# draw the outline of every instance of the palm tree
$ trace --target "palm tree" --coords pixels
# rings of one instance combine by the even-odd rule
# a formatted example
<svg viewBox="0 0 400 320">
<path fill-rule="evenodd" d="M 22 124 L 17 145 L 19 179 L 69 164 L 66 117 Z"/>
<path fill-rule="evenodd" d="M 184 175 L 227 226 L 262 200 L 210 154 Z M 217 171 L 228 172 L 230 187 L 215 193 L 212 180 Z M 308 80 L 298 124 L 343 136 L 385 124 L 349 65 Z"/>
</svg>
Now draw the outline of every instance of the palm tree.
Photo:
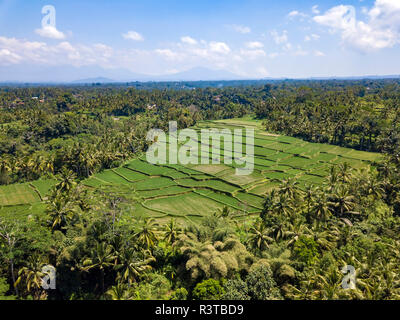
<svg viewBox="0 0 400 320">
<path fill-rule="evenodd" d="M 119 282 L 117 285 L 111 287 L 105 294 L 105 295 L 108 299 L 115 300 L 130 300 L 133 298 L 134 294 L 131 289 L 130 286 L 124 283 Z"/>
<path fill-rule="evenodd" d="M 314 283 L 316 287 L 314 293 L 315 298 L 323 300 L 331 300 L 340 298 L 340 291 L 342 291 L 341 284 L 341 279 L 343 278 L 343 274 L 341 274 L 337 268 L 332 267 L 327 273 L 321 274 L 317 274 Z"/>
<path fill-rule="evenodd" d="M 230 216 L 231 214 L 230 208 L 228 206 L 224 206 L 222 209 L 218 209 L 218 211 L 214 214 L 219 217 L 226 218 Z"/>
<path fill-rule="evenodd" d="M 165 226 L 164 240 L 171 245 L 174 244 L 182 230 L 181 229 L 174 219 L 171 219 L 169 223 Z"/>
<path fill-rule="evenodd" d="M 339 178 L 338 175 L 337 170 L 335 166 L 332 166 L 330 169 L 330 175 L 328 177 L 328 183 L 329 187 L 328 191 L 334 190 L 333 189 L 334 187 L 337 183 Z"/>
<path fill-rule="evenodd" d="M 338 180 L 341 182 L 346 183 L 350 181 L 352 177 L 351 170 L 351 168 L 347 162 L 346 162 L 342 164 L 339 164 L 338 169 Z"/>
<path fill-rule="evenodd" d="M 69 194 L 71 190 L 75 187 L 76 183 L 75 181 L 76 175 L 72 171 L 65 168 L 63 168 L 60 174 L 60 181 L 55 187 L 58 192 L 62 194 Z"/>
<path fill-rule="evenodd" d="M 50 156 L 45 157 L 42 161 L 40 165 L 40 170 L 41 172 L 45 172 L 54 173 L 54 156 L 52 155 L 48 155 Z"/>
<path fill-rule="evenodd" d="M 63 229 L 67 225 L 70 220 L 72 220 L 76 212 L 73 207 L 71 202 L 67 202 L 62 198 L 58 197 L 50 201 L 49 206 L 47 209 L 52 220 L 52 229 Z"/>
<path fill-rule="evenodd" d="M 157 238 L 155 228 L 157 224 L 153 218 L 147 219 L 149 218 L 145 219 L 141 226 L 139 231 L 135 233 L 134 238 L 138 241 L 140 245 L 146 249 L 150 249 L 154 247 L 157 241 Z"/>
<path fill-rule="evenodd" d="M 327 250 L 331 250 L 335 248 L 336 242 L 338 240 L 337 236 L 333 231 L 333 230 L 330 232 L 326 230 L 321 231 L 317 230 L 312 230 L 308 236 L 308 237 L 313 239 L 318 245 L 320 249 Z"/>
<path fill-rule="evenodd" d="M 97 242 L 94 248 L 90 252 L 90 257 L 85 259 L 82 264 L 81 269 L 84 271 L 88 271 L 92 269 L 97 269 L 100 271 L 101 281 L 101 294 L 103 294 L 105 286 L 104 280 L 105 272 L 108 268 L 113 266 L 113 264 L 115 257 L 111 246 L 104 242 Z"/>
<path fill-rule="evenodd" d="M 304 197 L 303 198 L 307 205 L 307 211 L 306 216 L 308 220 L 310 216 L 311 205 L 312 206 L 313 204 L 315 199 L 315 195 L 317 190 L 312 185 L 308 185 L 308 183 L 305 188 L 304 195 Z M 310 222 L 309 220 L 308 222 Z"/>
<path fill-rule="evenodd" d="M 269 213 L 271 213 L 276 202 L 276 196 L 277 194 L 276 189 L 272 189 L 269 193 L 267 193 L 264 199 L 263 206 L 263 210 L 261 216 L 262 219 L 265 219 Z"/>
<path fill-rule="evenodd" d="M 263 251 L 264 250 L 269 247 L 269 242 L 272 242 L 273 240 L 272 238 L 268 236 L 268 234 L 267 229 L 262 221 L 257 221 L 250 229 L 249 231 L 250 235 L 248 241 L 248 243 L 253 250 Z"/>
<path fill-rule="evenodd" d="M 11 165 L 9 159 L 5 158 L 7 157 L 2 157 L 0 160 L 0 174 L 6 173 L 10 171 L 11 171 Z"/>
<path fill-rule="evenodd" d="M 359 212 L 354 211 L 354 209 L 356 205 L 355 201 L 355 197 L 352 195 L 350 195 L 348 190 L 342 187 L 341 186 L 330 198 L 331 206 L 335 211 L 338 216 L 341 217 L 345 216 L 347 214 L 354 214 L 358 216 Z"/>
<path fill-rule="evenodd" d="M 364 185 L 365 191 L 366 194 L 372 196 L 373 199 L 378 199 L 382 197 L 384 193 L 383 184 L 374 177 L 369 176 Z"/>
<path fill-rule="evenodd" d="M 278 194 L 283 196 L 289 199 L 293 200 L 297 199 L 300 193 L 300 192 L 297 186 L 298 186 L 299 183 L 293 179 L 289 179 L 291 178 L 288 179 L 283 181 L 278 191 Z"/>
<path fill-rule="evenodd" d="M 339 247 L 345 246 L 346 244 L 351 242 L 354 237 L 360 236 L 359 231 L 351 226 L 343 222 L 342 221 L 343 227 L 342 226 L 341 231 L 338 235 L 338 239 Z"/>
<path fill-rule="evenodd" d="M 288 247 L 294 246 L 301 236 L 305 235 L 310 233 L 310 229 L 301 221 L 296 222 L 298 223 L 293 224 L 289 224 L 288 229 L 285 233 L 285 238 L 290 240 L 287 242 Z"/>
<path fill-rule="evenodd" d="M 127 281 L 130 285 L 134 282 L 136 282 L 141 275 L 152 268 L 152 267 L 148 264 L 156 260 L 151 256 L 143 259 L 139 258 L 139 254 L 132 248 L 125 248 L 121 253 L 119 257 L 120 262 L 115 268 L 118 272 L 118 279 L 123 281 Z"/>
<path fill-rule="evenodd" d="M 274 203 L 273 208 L 273 212 L 278 215 L 281 216 L 290 218 L 291 222 L 295 218 L 295 214 L 294 209 L 290 201 L 290 199 L 283 195 L 279 195 L 279 200 Z"/>
<path fill-rule="evenodd" d="M 10 181 L 9 177 L 9 173 L 12 172 L 12 167 L 10 162 L 7 158 L 2 156 L 2 157 L 0 160 L 0 185 L 3 184 L 8 184 Z"/>
<path fill-rule="evenodd" d="M 78 160 L 80 164 L 80 166 L 83 170 L 84 171 L 80 173 L 86 177 L 89 177 L 93 172 L 93 171 L 97 164 L 97 160 L 95 155 L 96 154 L 90 151 L 86 151 L 88 152 L 81 152 Z"/>
<path fill-rule="evenodd" d="M 33 292 L 33 297 L 35 300 L 39 300 L 41 295 L 42 289 L 42 279 L 46 274 L 42 272 L 42 269 L 45 264 L 44 258 L 37 254 L 28 257 L 27 265 L 21 268 L 18 273 L 19 276 L 15 284 L 16 287 L 25 278 L 25 283 L 27 290 L 29 293 Z"/>
<path fill-rule="evenodd" d="M 286 238 L 287 226 L 288 222 L 283 220 L 284 219 L 280 219 L 275 223 L 274 223 L 270 229 L 268 234 L 274 238 L 276 242 L 277 241 L 278 241 Z"/>
<path fill-rule="evenodd" d="M 320 194 L 316 200 L 315 200 L 314 204 L 311 209 L 311 214 L 312 218 L 316 220 L 318 225 L 321 221 L 326 222 L 332 214 L 333 210 L 331 208 L 332 203 L 328 201 L 328 200 L 325 194 Z"/>
</svg>

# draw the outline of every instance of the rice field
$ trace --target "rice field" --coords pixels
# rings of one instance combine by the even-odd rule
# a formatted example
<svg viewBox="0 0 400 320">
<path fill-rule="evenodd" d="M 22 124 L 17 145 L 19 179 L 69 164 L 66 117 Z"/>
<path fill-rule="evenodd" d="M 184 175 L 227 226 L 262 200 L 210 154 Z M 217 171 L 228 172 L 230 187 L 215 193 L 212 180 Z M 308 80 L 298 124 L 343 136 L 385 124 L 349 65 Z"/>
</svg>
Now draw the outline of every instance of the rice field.
<svg viewBox="0 0 400 320">
<path fill-rule="evenodd" d="M 213 163 L 207 164 L 201 163 L 202 158 L 198 155 L 198 163 L 186 164 L 165 164 L 155 165 L 147 162 L 145 156 L 127 162 L 121 167 L 97 173 L 82 182 L 88 188 L 107 188 L 111 186 L 125 186 L 134 192 L 137 202 L 133 204 L 133 215 L 143 217 L 153 217 L 162 220 L 171 217 L 193 221 L 206 214 L 210 214 L 227 206 L 239 216 L 257 214 L 261 211 L 263 198 L 266 193 L 279 185 L 281 181 L 290 178 L 296 179 L 301 187 L 311 184 L 324 184 L 332 166 L 347 162 L 351 167 L 358 168 L 369 167 L 373 162 L 381 159 L 381 154 L 365 152 L 323 144 L 309 143 L 299 139 L 264 132 L 259 121 L 248 119 L 231 119 L 215 121 L 203 121 L 193 128 L 198 132 L 202 129 L 212 128 L 223 129 L 242 129 L 246 127 L 255 129 L 253 171 L 250 175 L 236 175 L 236 168 L 241 166 L 234 162 L 217 164 Z M 0 207 L 11 207 L 19 205 L 28 205 L 43 202 L 52 186 L 57 182 L 53 180 L 39 180 L 34 182 L 4 186 L 0 186 Z M 221 141 L 219 149 L 210 149 L 203 159 L 215 160 L 216 157 L 224 158 L 223 148 L 226 141 Z M 243 135 L 240 147 L 244 150 L 246 140 Z M 234 144 L 226 148 L 237 154 Z M 200 151 L 201 141 L 196 141 L 198 145 Z"/>
</svg>

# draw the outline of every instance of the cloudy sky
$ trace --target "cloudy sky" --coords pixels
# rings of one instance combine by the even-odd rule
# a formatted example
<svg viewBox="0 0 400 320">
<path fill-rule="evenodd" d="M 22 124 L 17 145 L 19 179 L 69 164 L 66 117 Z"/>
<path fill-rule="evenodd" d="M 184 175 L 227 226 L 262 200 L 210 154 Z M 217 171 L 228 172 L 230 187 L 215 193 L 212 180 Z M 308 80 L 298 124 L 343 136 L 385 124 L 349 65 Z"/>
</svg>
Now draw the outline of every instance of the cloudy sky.
<svg viewBox="0 0 400 320">
<path fill-rule="evenodd" d="M 70 80 L 88 76 L 102 76 L 102 70 L 110 71 L 121 79 L 129 77 L 129 73 L 152 75 L 168 75 L 198 67 L 216 70 L 225 70 L 246 78 L 281 77 L 347 76 L 400 74 L 400 0 L 283 0 L 279 1 L 265 0 L 161 0 L 131 1 L 109 0 L 84 1 L 80 0 L 57 1 L 23 0 L 0 0 L 0 81 L 13 80 Z M 55 17 L 47 6 L 52 5 L 55 10 Z"/>
</svg>

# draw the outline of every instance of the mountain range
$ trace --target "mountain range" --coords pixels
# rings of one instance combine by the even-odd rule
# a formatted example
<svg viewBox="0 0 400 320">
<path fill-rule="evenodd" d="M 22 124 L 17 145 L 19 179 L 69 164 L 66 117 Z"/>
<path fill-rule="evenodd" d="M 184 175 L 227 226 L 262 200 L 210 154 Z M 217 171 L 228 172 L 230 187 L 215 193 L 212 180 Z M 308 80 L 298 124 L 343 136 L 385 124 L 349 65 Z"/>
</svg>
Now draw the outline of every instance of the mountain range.
<svg viewBox="0 0 400 320">
<path fill-rule="evenodd" d="M 0 83 L 51 83 L 55 84 L 59 83 L 66 84 L 108 83 L 139 82 L 146 82 L 151 81 L 155 82 L 170 81 L 209 81 L 232 80 L 280 80 L 291 79 L 286 77 L 274 78 L 273 77 L 260 79 L 256 77 L 248 77 L 246 78 L 225 70 L 213 70 L 201 67 L 193 68 L 182 72 L 165 75 L 146 75 L 132 72 L 125 69 L 105 69 L 97 66 L 75 67 L 33 66 L 35 65 L 20 65 L 19 67 L 13 66 L 14 67 L 2 66 L 0 69 Z M 297 78 L 295 80 L 331 80 L 335 79 L 340 80 L 379 79 L 396 78 L 400 78 L 400 75 L 367 75 L 365 76 L 351 76 L 347 77 L 341 76 Z"/>
</svg>

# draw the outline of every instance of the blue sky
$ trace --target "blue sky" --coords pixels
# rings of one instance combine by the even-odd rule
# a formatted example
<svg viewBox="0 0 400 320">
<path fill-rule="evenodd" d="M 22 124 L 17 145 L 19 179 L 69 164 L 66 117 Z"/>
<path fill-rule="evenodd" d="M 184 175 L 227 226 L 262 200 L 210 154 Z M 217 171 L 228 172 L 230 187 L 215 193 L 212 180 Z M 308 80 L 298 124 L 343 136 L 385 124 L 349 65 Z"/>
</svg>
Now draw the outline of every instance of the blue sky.
<svg viewBox="0 0 400 320">
<path fill-rule="evenodd" d="M 112 75 L 119 80 L 128 79 L 132 74 L 163 75 L 172 74 L 198 67 L 228 71 L 245 78 L 343 76 L 400 74 L 400 0 L 317 0 L 293 1 L 245 0 L 184 1 L 180 0 L 112 1 L 76 1 L 0 0 L 0 81 L 13 80 L 29 81 L 70 80 L 93 76 Z M 42 8 L 49 4 L 55 8 L 55 25 L 48 21 L 42 25 L 42 20 L 49 12 L 42 14 Z"/>
</svg>

